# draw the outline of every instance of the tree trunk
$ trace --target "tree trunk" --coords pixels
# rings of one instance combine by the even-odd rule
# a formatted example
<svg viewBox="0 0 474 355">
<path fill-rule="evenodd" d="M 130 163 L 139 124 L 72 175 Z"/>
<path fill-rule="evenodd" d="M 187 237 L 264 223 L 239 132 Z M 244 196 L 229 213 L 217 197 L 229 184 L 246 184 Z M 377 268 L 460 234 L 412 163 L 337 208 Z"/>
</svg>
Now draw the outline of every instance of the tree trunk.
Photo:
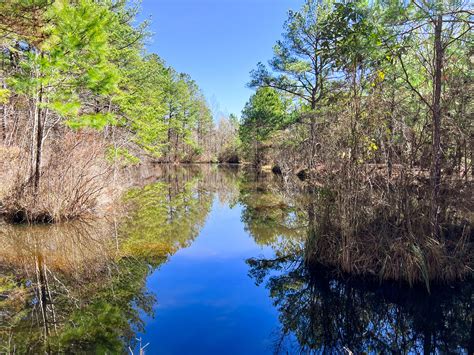
<svg viewBox="0 0 474 355">
<path fill-rule="evenodd" d="M 1 126 L 2 134 L 2 141 L 6 146 L 7 134 L 6 135 L 7 128 L 7 105 L 5 104 L 3 104 L 2 111 L 3 111 L 2 118 Z"/>
<path fill-rule="evenodd" d="M 37 287 L 37 295 L 40 308 L 43 320 L 44 334 L 45 339 L 47 339 L 49 335 L 49 326 L 47 310 L 48 299 L 46 289 L 45 274 L 45 270 L 43 262 L 43 257 L 39 255 L 36 258 L 36 265 Z"/>
<path fill-rule="evenodd" d="M 7 114 L 8 116 L 7 109 L 8 105 L 6 101 L 2 106 L 2 120 L 1 124 L 2 132 L 2 141 L 6 146 L 7 132 Z M 2 88 L 5 89 L 6 89 L 6 84 L 4 81 L 2 84 Z"/>
<path fill-rule="evenodd" d="M 471 133 L 470 138 L 470 162 L 471 166 L 470 167 L 471 176 L 474 176 L 474 133 Z M 469 172 L 469 168 L 466 162 L 466 177 Z M 467 152 L 466 155 L 467 157 Z"/>
<path fill-rule="evenodd" d="M 174 163 L 178 163 L 178 159 L 179 143 L 179 133 L 177 132 L 175 136 L 175 141 L 174 158 Z"/>
<path fill-rule="evenodd" d="M 310 174 L 315 166 L 315 162 L 314 161 L 316 153 L 316 123 L 314 111 L 316 108 L 316 87 L 312 90 L 311 103 L 310 126 L 310 154 L 309 165 L 308 167 Z"/>
<path fill-rule="evenodd" d="M 36 113 L 37 125 L 36 138 L 35 157 L 34 180 L 34 194 L 37 195 L 39 188 L 41 172 L 42 149 L 43 135 L 44 129 L 42 120 L 43 112 L 41 105 L 43 100 L 43 88 L 42 85 L 39 92 L 38 99 L 36 105 Z"/>
<path fill-rule="evenodd" d="M 439 15 L 435 21 L 434 46 L 434 74 L 433 87 L 432 110 L 432 150 L 431 173 L 431 215 L 432 231 L 434 236 L 439 237 L 440 233 L 439 226 L 440 202 L 441 166 L 442 155 L 441 146 L 441 121 L 442 117 L 441 102 L 442 81 L 443 59 L 444 50 L 441 37 L 443 20 L 442 15 Z"/>
<path fill-rule="evenodd" d="M 357 130 L 357 126 L 360 119 L 361 112 L 360 99 L 360 94 L 358 89 L 359 83 L 357 76 L 359 64 L 357 60 L 354 61 L 352 80 L 352 95 L 353 93 L 352 102 L 352 109 L 353 113 L 351 116 L 351 161 L 352 167 L 355 167 L 358 157 L 358 146 L 359 142 Z"/>
<path fill-rule="evenodd" d="M 387 127 L 389 131 L 388 136 L 388 142 L 386 150 L 387 150 L 387 167 L 388 181 L 390 181 L 392 177 L 393 169 L 393 153 L 394 125 L 394 121 L 393 116 L 394 118 L 395 102 L 395 91 L 396 90 L 392 89 L 391 96 L 390 107 L 390 111 L 387 118 Z"/>
</svg>

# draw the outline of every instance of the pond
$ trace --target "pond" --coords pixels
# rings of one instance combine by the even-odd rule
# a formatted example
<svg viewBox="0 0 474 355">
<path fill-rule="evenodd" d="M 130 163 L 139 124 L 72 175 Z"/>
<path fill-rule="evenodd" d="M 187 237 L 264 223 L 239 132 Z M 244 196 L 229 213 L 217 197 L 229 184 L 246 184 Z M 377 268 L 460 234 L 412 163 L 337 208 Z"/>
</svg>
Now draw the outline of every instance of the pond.
<svg viewBox="0 0 474 355">
<path fill-rule="evenodd" d="M 310 264 L 305 261 L 311 239 L 308 203 L 311 197 L 302 187 L 284 183 L 280 177 L 270 174 L 258 177 L 239 168 L 200 165 L 184 167 L 157 167 L 146 184 L 132 188 L 123 196 L 126 210 L 99 221 L 85 221 L 47 226 L 17 227 L 0 224 L 0 353 L 120 353 L 175 354 L 358 353 L 472 353 L 474 348 L 473 287 L 472 282 L 426 287 L 422 284 L 410 288 L 402 282 L 384 282 L 362 277 L 351 277 L 328 266 Z"/>
</svg>

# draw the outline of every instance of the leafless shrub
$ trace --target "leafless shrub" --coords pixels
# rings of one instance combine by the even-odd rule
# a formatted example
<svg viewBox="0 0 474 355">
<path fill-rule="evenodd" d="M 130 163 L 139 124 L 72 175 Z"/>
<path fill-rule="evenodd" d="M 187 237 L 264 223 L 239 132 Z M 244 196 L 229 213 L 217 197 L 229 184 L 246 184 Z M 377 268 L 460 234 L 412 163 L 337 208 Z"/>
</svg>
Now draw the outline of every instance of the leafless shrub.
<svg viewBox="0 0 474 355">
<path fill-rule="evenodd" d="M 14 179 L 14 171 L 13 166 L 18 166 L 20 159 L 20 149 L 16 147 L 9 147 L 4 145 L 0 145 L 0 202 L 12 187 L 12 183 Z M 2 210 L 1 203 L 0 203 L 0 214 Z"/>
<path fill-rule="evenodd" d="M 106 145 L 97 133 L 85 131 L 80 132 L 68 131 L 45 149 L 47 158 L 42 168 L 41 183 L 37 192 L 33 189 L 26 159 L 22 159 L 14 169 L 12 186 L 4 201 L 4 212 L 7 218 L 15 222 L 58 222 L 86 216 L 94 211 L 100 195 L 108 185 L 108 180 L 111 176 L 112 168 L 105 159 Z"/>
</svg>

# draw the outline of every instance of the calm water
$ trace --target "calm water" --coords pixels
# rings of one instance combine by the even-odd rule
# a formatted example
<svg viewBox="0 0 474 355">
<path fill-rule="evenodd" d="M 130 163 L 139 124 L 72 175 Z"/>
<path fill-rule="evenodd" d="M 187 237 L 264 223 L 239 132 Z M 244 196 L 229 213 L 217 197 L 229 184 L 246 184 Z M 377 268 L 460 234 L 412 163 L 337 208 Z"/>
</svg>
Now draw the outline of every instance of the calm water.
<svg viewBox="0 0 474 355">
<path fill-rule="evenodd" d="M 148 352 L 167 354 L 211 353 L 220 354 L 224 353 L 241 354 L 272 352 L 272 334 L 278 327 L 278 315 L 272 304 L 268 290 L 262 287 L 258 287 L 248 275 L 249 268 L 245 261 L 249 258 L 258 255 L 273 256 L 271 248 L 257 245 L 245 230 L 240 220 L 242 208 L 239 204 L 232 208 L 215 200 L 209 215 L 203 228 L 191 246 L 179 251 L 164 265 L 149 276 L 147 283 L 148 289 L 158 296 L 158 302 L 154 306 L 155 320 L 147 316 L 145 330 L 139 336 L 143 338 L 143 343 L 149 343 Z"/>
<path fill-rule="evenodd" d="M 295 186 L 288 190 L 276 176 L 255 177 L 237 169 L 198 166 L 183 168 L 160 168 L 141 186 L 132 189 L 123 197 L 128 213 L 107 220 L 51 226 L 20 227 L 0 226 L 0 267 L 0 353 L 105 353 L 140 352 L 140 343 L 147 354 L 240 354 L 295 353 L 450 353 L 465 354 L 472 352 L 474 337 L 472 284 L 432 288 L 430 295 L 423 287 L 408 289 L 399 285 L 387 284 L 340 276 L 330 269 L 307 267 L 304 258 L 308 237 L 308 196 Z"/>
</svg>

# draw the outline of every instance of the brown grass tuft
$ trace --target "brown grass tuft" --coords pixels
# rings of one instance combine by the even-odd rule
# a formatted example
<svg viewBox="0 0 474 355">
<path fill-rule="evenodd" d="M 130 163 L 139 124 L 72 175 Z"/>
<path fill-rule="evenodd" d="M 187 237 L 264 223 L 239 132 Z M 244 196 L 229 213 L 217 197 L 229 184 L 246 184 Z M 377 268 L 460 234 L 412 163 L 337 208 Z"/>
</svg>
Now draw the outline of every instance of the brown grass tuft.
<svg viewBox="0 0 474 355">
<path fill-rule="evenodd" d="M 22 158 L 16 161 L 10 160 L 9 174 L 13 179 L 7 186 L 8 190 L 3 199 L 3 213 L 8 221 L 21 223 L 25 222 L 32 223 L 37 222 L 48 223 L 59 222 L 84 217 L 93 213 L 98 203 L 98 199 L 109 183 L 113 167 L 105 160 L 106 145 L 98 133 L 85 131 L 81 132 L 70 131 L 47 147 L 45 147 L 46 158 L 42 167 L 40 184 L 37 193 L 34 190 L 26 154 L 21 154 Z"/>
</svg>

